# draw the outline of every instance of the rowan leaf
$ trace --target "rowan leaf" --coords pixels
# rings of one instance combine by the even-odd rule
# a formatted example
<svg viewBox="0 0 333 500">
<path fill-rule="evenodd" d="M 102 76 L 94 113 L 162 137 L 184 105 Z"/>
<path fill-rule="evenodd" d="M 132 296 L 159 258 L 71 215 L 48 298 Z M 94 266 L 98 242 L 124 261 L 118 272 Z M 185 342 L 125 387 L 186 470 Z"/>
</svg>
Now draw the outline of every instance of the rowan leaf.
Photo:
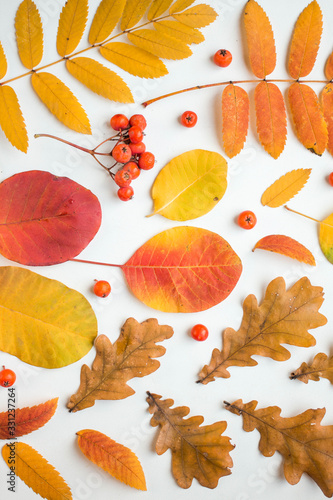
<svg viewBox="0 0 333 500">
<path fill-rule="evenodd" d="M 261 198 L 262 205 L 274 208 L 283 205 L 295 196 L 304 186 L 308 180 L 311 173 L 311 169 L 304 169 L 300 168 L 288 172 L 275 181 L 273 184 L 266 189 Z"/>
<path fill-rule="evenodd" d="M 15 442 L 4 445 L 2 449 L 2 455 L 9 468 L 11 468 L 11 450 L 13 450 L 15 457 L 15 475 L 19 477 L 29 487 L 43 498 L 56 500 L 72 499 L 72 495 L 70 489 L 64 480 L 56 470 L 46 459 L 30 446 L 21 442 Z"/>
<path fill-rule="evenodd" d="M 94 92 L 106 98 L 116 102 L 129 103 L 134 102 L 132 94 L 129 88 L 120 76 L 97 61 L 93 59 L 85 57 L 77 57 L 66 60 L 66 66 L 68 70 L 72 75 Z"/>
<path fill-rule="evenodd" d="M 249 0 L 246 4 L 244 15 L 244 24 L 251 68 L 256 77 L 263 79 L 275 70 L 276 62 L 276 51 L 273 31 L 269 19 L 261 6 L 254 0 Z"/>
<path fill-rule="evenodd" d="M 153 237 L 138 249 L 134 254 L 122 267 L 124 273 L 129 286 L 136 297 L 148 306 L 164 312 L 196 312 L 205 310 L 221 302 L 230 294 L 237 283 L 242 271 L 242 263 L 238 256 L 226 241 L 216 233 L 200 228 L 183 226 L 179 226 L 164 231 Z"/>
<path fill-rule="evenodd" d="M 222 435 L 227 426 L 226 422 L 220 421 L 209 425 L 201 426 L 204 420 L 203 416 L 196 416 L 185 419 L 190 410 L 187 406 L 171 408 L 174 403 L 173 399 L 162 400 L 160 395 L 148 393 L 147 401 L 149 405 L 149 412 L 153 415 L 150 422 L 153 427 L 159 426 L 159 431 L 155 447 L 157 454 L 161 455 L 170 449 L 172 454 L 172 473 L 178 485 L 185 489 L 190 487 L 194 478 L 203 486 L 212 489 L 216 487 L 220 478 L 231 474 L 230 468 L 233 464 L 229 453 L 234 447 L 230 442 L 230 438 Z"/>
<path fill-rule="evenodd" d="M 191 49 L 183 42 L 162 33 L 149 29 L 141 29 L 127 34 L 129 41 L 138 47 L 158 57 L 175 60 L 183 59 L 189 57 L 192 53 Z"/>
<path fill-rule="evenodd" d="M 154 372 L 159 368 L 160 364 L 156 358 L 164 355 L 166 349 L 162 346 L 155 344 L 170 338 L 173 334 L 173 329 L 166 325 L 159 325 L 156 319 L 152 318 L 140 323 L 132 318 L 128 318 L 122 328 L 120 335 L 113 345 L 105 335 L 99 335 L 95 340 L 96 356 L 90 369 L 86 364 L 81 367 L 80 385 L 76 393 L 72 395 L 67 406 L 72 413 L 93 406 L 96 400 L 120 400 L 130 396 L 136 392 L 126 382 L 135 377 L 142 377 Z"/>
<path fill-rule="evenodd" d="M 72 53 L 77 47 L 84 33 L 88 15 L 88 0 L 67 0 L 60 15 L 57 36 L 57 49 L 58 53 L 62 58 Z"/>
<path fill-rule="evenodd" d="M 170 7 L 169 12 L 170 15 L 181 12 L 189 7 L 193 4 L 195 0 L 176 0 L 172 6 Z"/>
<path fill-rule="evenodd" d="M 304 472 L 309 475 L 317 484 L 328 498 L 333 494 L 333 481 L 331 472 L 333 465 L 333 425 L 322 426 L 321 422 L 325 414 L 326 409 L 309 409 L 300 414 L 287 418 L 281 417 L 281 408 L 273 406 L 256 410 L 257 401 L 253 401 L 243 404 L 241 399 L 232 404 L 226 403 L 226 409 L 235 414 L 243 416 L 243 428 L 247 433 L 257 429 L 260 434 L 259 450 L 266 457 L 271 457 L 277 451 L 282 455 L 284 475 L 289 484 L 297 484 Z"/>
<path fill-rule="evenodd" d="M 201 28 L 209 25 L 216 19 L 217 15 L 216 11 L 210 6 L 205 4 L 199 4 L 179 13 L 173 13 L 172 16 L 178 21 L 188 26 L 195 28 Z"/>
<path fill-rule="evenodd" d="M 138 23 L 145 13 L 152 0 L 142 0 L 139 2 L 136 0 L 127 0 L 123 13 L 121 21 L 120 28 L 123 31 L 127 30 L 133 27 Z"/>
<path fill-rule="evenodd" d="M 238 332 L 231 328 L 225 329 L 223 333 L 223 350 L 214 349 L 209 365 L 204 366 L 199 375 L 199 382 L 206 384 L 220 377 L 226 378 L 231 377 L 227 367 L 234 366 L 254 366 L 259 363 L 251 357 L 255 355 L 265 356 L 277 361 L 284 361 L 290 358 L 290 353 L 282 344 L 304 347 L 309 347 L 315 345 L 315 339 L 307 330 L 324 325 L 328 321 L 318 311 L 323 301 L 323 291 L 321 287 L 312 286 L 307 277 L 301 278 L 287 291 L 283 277 L 279 277 L 270 282 L 267 288 L 264 300 L 259 306 L 254 295 L 248 295 L 243 304 L 243 318 Z"/>
<path fill-rule="evenodd" d="M 328 137 L 327 126 L 317 96 L 312 88 L 308 85 L 296 82 L 291 85 L 288 91 L 288 97 L 292 116 L 298 138 L 303 145 L 312 152 L 320 156 L 324 153 L 327 145 Z"/>
<path fill-rule="evenodd" d="M 288 61 L 288 70 L 291 77 L 296 80 L 306 76 L 311 72 L 315 63 L 320 44 L 323 23 L 321 10 L 316 0 L 313 0 L 301 13 L 296 23 L 293 34 Z"/>
<path fill-rule="evenodd" d="M 0 41 L 0 80 L 3 79 L 7 72 L 7 61 L 5 53 L 2 45 Z"/>
<path fill-rule="evenodd" d="M 138 76 L 144 78 L 157 78 L 166 75 L 168 71 L 164 63 L 157 57 L 147 51 L 129 44 L 121 42 L 111 42 L 101 47 L 100 52 L 103 57 L 134 76 Z"/>
<path fill-rule="evenodd" d="M 164 20 L 162 21 L 154 22 L 154 28 L 159 32 L 179 40 L 188 44 L 197 44 L 201 43 L 205 40 L 204 36 L 198 29 L 187 26 L 177 21 L 171 20 Z"/>
<path fill-rule="evenodd" d="M 323 353 L 316 354 L 311 363 L 308 364 L 304 362 L 302 364 L 298 369 L 291 374 L 290 379 L 296 379 L 307 384 L 309 380 L 318 381 L 322 378 L 327 378 L 332 385 L 333 383 L 333 356 L 329 357 Z"/>
<path fill-rule="evenodd" d="M 325 65 L 325 75 L 327 79 L 329 81 L 333 79 L 333 51 L 328 58 Z"/>
<path fill-rule="evenodd" d="M 152 197 L 154 201 L 154 213 L 151 215 L 159 214 L 171 220 L 184 221 L 197 218 L 209 212 L 223 196 L 227 187 L 227 163 L 223 157 L 218 153 L 202 150 L 193 150 L 182 154 L 172 159 L 159 173 L 155 180 L 152 190 Z"/>
<path fill-rule="evenodd" d="M 7 412 L 0 413 L 0 439 L 6 439 L 13 440 L 13 439 L 30 433 L 44 426 L 51 418 L 54 414 L 57 407 L 58 397 L 35 406 L 15 409 L 10 408 Z"/>
<path fill-rule="evenodd" d="M 226 153 L 229 158 L 233 158 L 235 156 L 243 149 L 248 131 L 249 123 L 249 98 L 247 92 L 240 87 L 233 84 L 229 84 L 225 88 L 222 94 L 222 128 L 223 146 Z"/>
<path fill-rule="evenodd" d="M 83 295 L 57 281 L 43 277 L 27 269 L 10 266 L 2 266 L 0 270 L 0 293 L 1 315 L 0 350 L 16 356 L 23 361 L 29 364 L 46 368 L 57 368 L 69 365 L 80 359 L 90 351 L 97 333 L 97 323 L 95 315 L 90 305 Z"/>
<path fill-rule="evenodd" d="M 287 134 L 287 123 L 285 106 L 283 96 L 280 90 L 275 84 L 263 81 L 256 86 L 254 95 L 257 125 L 257 130 L 260 142 L 266 151 L 275 159 L 279 157 L 283 150 L 286 142 Z"/>
<path fill-rule="evenodd" d="M 0 107 L 1 111 L 0 116 L 0 125 L 7 138 L 14 147 L 23 152 L 26 153 L 28 148 L 28 137 L 26 127 L 17 96 L 13 88 L 7 85 L 0 85 Z"/>
<path fill-rule="evenodd" d="M 252 250 L 259 249 L 266 250 L 284 255 L 292 258 L 304 263 L 315 266 L 316 264 L 315 260 L 311 252 L 303 245 L 289 236 L 281 235 L 269 235 L 264 237 L 257 242 Z"/>
<path fill-rule="evenodd" d="M 23 0 L 19 6 L 16 13 L 15 21 L 16 39 L 18 51 L 22 63 L 26 68 L 31 69 L 35 68 L 41 62 L 43 55 L 43 31 L 42 22 L 37 8 L 35 4 L 32 0 Z"/>
<path fill-rule="evenodd" d="M 109 36 L 118 23 L 122 15 L 125 6 L 126 0 L 102 0 L 99 5 L 93 19 L 89 33 L 89 37 L 88 39 L 90 44 L 94 45 L 105 41 Z"/>
<path fill-rule="evenodd" d="M 321 100 L 322 110 L 327 127 L 328 137 L 327 148 L 331 155 L 333 155 L 333 83 L 328 83 L 323 90 L 321 94 Z"/>
<path fill-rule="evenodd" d="M 51 265 L 66 261 L 76 256 L 85 248 L 95 235 L 101 224 L 101 208 L 98 200 L 92 192 L 77 183 L 65 177 L 57 177 L 48 172 L 32 170 L 13 175 L 0 184 L 0 253 L 6 258 L 24 265 Z"/>
<path fill-rule="evenodd" d="M 83 454 L 92 462 L 120 481 L 128 485 L 137 489 L 147 491 L 144 473 L 141 465 L 136 455 L 128 448 L 118 443 L 104 434 L 94 430 L 86 429 L 77 432 L 78 438 L 78 445 Z"/>
<path fill-rule="evenodd" d="M 156 18 L 157 18 L 166 12 L 170 6 L 172 4 L 173 0 L 153 0 L 151 5 L 148 11 L 147 16 L 148 20 L 151 21 Z"/>
<path fill-rule="evenodd" d="M 34 89 L 41 100 L 58 120 L 71 129 L 84 134 L 91 134 L 91 129 L 88 117 L 77 99 L 66 85 L 53 74 L 45 72 L 40 72 L 32 74 L 31 81 Z"/>
</svg>

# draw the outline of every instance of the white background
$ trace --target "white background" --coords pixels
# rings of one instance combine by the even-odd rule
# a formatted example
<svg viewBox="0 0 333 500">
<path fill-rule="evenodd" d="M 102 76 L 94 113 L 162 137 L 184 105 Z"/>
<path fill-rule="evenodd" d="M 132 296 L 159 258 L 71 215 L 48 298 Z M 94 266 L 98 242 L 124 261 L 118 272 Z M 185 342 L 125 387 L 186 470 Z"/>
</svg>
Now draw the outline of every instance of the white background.
<svg viewBox="0 0 333 500">
<path fill-rule="evenodd" d="M 98 331 L 115 341 L 126 318 L 131 316 L 140 321 L 153 317 L 174 328 L 174 337 L 164 343 L 167 350 L 157 371 L 146 378 L 129 381 L 136 393 L 124 401 L 97 401 L 94 407 L 70 415 L 66 407 L 67 399 L 78 389 L 81 364 L 92 364 L 95 355 L 94 348 L 80 361 L 64 368 L 48 370 L 30 366 L 10 355 L 1 352 L 0 363 L 17 372 L 17 407 L 32 406 L 59 396 L 57 413 L 44 427 L 19 439 L 37 450 L 60 472 L 71 488 L 75 500 L 144 498 L 148 500 L 184 499 L 265 500 L 302 498 L 308 500 L 325 498 L 318 486 L 305 475 L 296 486 L 289 485 L 283 477 L 281 455 L 264 458 L 258 451 L 259 432 L 246 433 L 242 428 L 242 419 L 224 410 L 223 402 L 242 398 L 245 402 L 257 399 L 259 408 L 278 404 L 284 417 L 296 415 L 310 408 L 327 408 L 324 425 L 333 425 L 332 387 L 327 380 L 306 384 L 289 380 L 289 374 L 304 361 L 310 362 L 317 352 L 332 353 L 333 297 L 332 268 L 319 249 L 317 224 L 289 212 L 282 207 L 274 209 L 261 206 L 260 199 L 263 191 L 280 176 L 295 168 L 312 168 L 311 176 L 306 186 L 288 205 L 319 220 L 332 213 L 333 191 L 326 178 L 333 168 L 332 156 L 326 152 L 321 158 L 311 154 L 297 140 L 288 114 L 288 140 L 284 151 L 278 160 L 272 159 L 259 144 L 256 132 L 253 102 L 254 84 L 243 84 L 251 99 L 251 118 L 250 129 L 244 150 L 229 162 L 228 187 L 225 195 L 212 212 L 187 224 L 215 231 L 226 239 L 242 259 L 243 273 L 234 291 L 224 302 L 204 312 L 192 314 L 169 314 L 150 309 L 138 301 L 127 287 L 120 269 L 72 263 L 32 269 L 44 276 L 55 279 L 80 292 L 90 301 L 98 320 Z M 168 75 L 157 80 L 142 80 L 113 67 L 94 50 L 87 54 L 118 72 L 130 86 L 137 103 L 129 105 L 118 105 L 93 94 L 68 74 L 62 63 L 49 69 L 68 85 L 86 109 L 92 125 L 92 136 L 84 136 L 70 131 L 52 116 L 35 95 L 27 76 L 11 84 L 18 95 L 27 126 L 30 143 L 27 155 L 12 147 L 0 131 L 0 181 L 22 171 L 38 169 L 69 177 L 92 191 L 100 200 L 104 217 L 98 234 L 80 256 L 85 259 L 123 264 L 140 245 L 159 232 L 181 224 L 158 216 L 145 218 L 153 209 L 150 190 L 157 173 L 175 156 L 191 149 L 202 148 L 224 154 L 221 139 L 221 87 L 193 91 L 163 100 L 144 109 L 140 104 L 144 100 L 190 86 L 229 80 L 252 79 L 244 43 L 242 18 L 245 1 L 235 0 L 208 1 L 220 15 L 213 24 L 203 29 L 205 43 L 192 45 L 193 55 L 184 61 L 167 61 Z M 258 366 L 250 368 L 230 367 L 230 379 L 219 379 L 205 386 L 195 383 L 199 370 L 209 362 L 213 347 L 221 348 L 221 333 L 227 327 L 239 328 L 242 317 L 242 304 L 245 297 L 253 292 L 260 302 L 268 283 L 277 276 L 284 276 L 288 287 L 303 276 L 308 276 L 312 284 L 324 287 L 325 301 L 320 311 L 329 319 L 326 325 L 311 331 L 318 343 L 312 348 L 287 347 L 292 355 L 288 361 L 280 363 L 257 356 Z M 190 406 L 190 415 L 204 415 L 206 425 L 223 419 L 229 424 L 225 433 L 236 446 L 231 455 L 234 462 L 231 475 L 220 480 L 216 490 L 202 488 L 195 479 L 188 491 L 178 487 L 171 473 L 171 452 L 157 457 L 154 447 L 157 430 L 149 425 L 150 417 L 145 399 L 147 390 L 175 400 L 175 406 Z M 126 204 L 116 198 L 116 187 L 92 158 L 49 139 L 33 139 L 34 133 L 49 133 L 92 147 L 113 133 L 108 124 L 111 115 L 119 112 L 144 114 L 148 123 L 145 142 L 157 159 L 155 168 L 142 174 L 134 184 L 135 198 Z M 88 461 L 78 449 L 75 432 L 87 428 L 96 429 L 133 450 L 141 461 L 147 481 L 147 492 L 137 491 L 117 481 Z M 278 61 L 271 78 L 287 78 L 286 57 L 294 23 L 308 2 L 301 0 L 260 1 L 270 19 L 275 33 Z M 267 234 L 283 234 L 291 236 L 309 248 L 316 258 L 317 266 L 311 267 L 283 256 L 259 250 L 251 251 L 257 241 Z M 6 2 L 1 0 L 0 38 L 8 59 L 7 79 L 26 72 L 18 58 L 14 33 L 14 20 L 19 1 Z M 44 65 L 57 59 L 55 44 L 59 14 L 64 2 L 53 0 L 37 0 L 44 26 Z M 324 18 L 324 30 L 319 54 L 311 78 L 324 79 L 324 63 L 332 49 L 333 10 L 330 0 L 319 0 Z M 7 491 L 5 481 L 8 470 L 1 459 L 0 464 L 1 499 L 34 499 L 36 494 L 18 479 L 15 495 Z M 254 210 L 258 219 L 256 227 L 249 232 L 239 228 L 234 220 L 244 209 Z M 106 299 L 98 299 L 91 291 L 94 279 L 110 280 L 114 292 Z M 212 63 L 212 55 L 220 48 L 228 48 L 233 54 L 233 63 L 225 70 Z M 203 343 L 195 342 L 189 335 L 191 327 L 200 322 L 209 327 L 210 337 Z M 198 114 L 198 124 L 192 129 L 186 129 L 179 124 L 180 114 L 189 108 Z M 7 410 L 7 392 L 0 390 L 0 411 Z M 90 0 L 88 28 L 99 2 Z M 87 29 L 79 48 L 87 47 Z M 0 265 L 16 265 L 1 256 Z M 311 84 L 319 94 L 323 84 Z M 285 95 L 288 84 L 279 84 Z"/>
</svg>

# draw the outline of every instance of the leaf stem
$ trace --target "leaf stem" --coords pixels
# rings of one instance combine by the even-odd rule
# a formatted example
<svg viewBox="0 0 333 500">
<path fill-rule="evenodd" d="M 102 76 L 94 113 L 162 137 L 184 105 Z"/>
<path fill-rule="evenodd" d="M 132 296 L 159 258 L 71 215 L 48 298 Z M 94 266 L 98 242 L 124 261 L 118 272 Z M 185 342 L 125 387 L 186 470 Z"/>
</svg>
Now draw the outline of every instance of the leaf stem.
<svg viewBox="0 0 333 500">
<path fill-rule="evenodd" d="M 292 212 L 296 214 L 304 217 L 320 224 L 321 224 L 321 221 L 318 220 L 314 218 L 307 215 L 301 213 L 292 209 L 285 205 L 285 207 L 287 210 Z"/>
<path fill-rule="evenodd" d="M 94 155 L 94 151 L 78 145 L 61 138 L 48 134 L 35 134 L 34 137 L 37 138 L 41 137 L 45 137 L 49 138 L 54 139 L 61 142 L 80 150 L 90 154 L 93 155 Z"/>
<path fill-rule="evenodd" d="M 68 260 L 75 262 L 88 264 L 101 265 L 105 266 L 122 268 L 123 266 L 124 265 L 116 264 L 106 263 L 102 262 L 86 260 L 82 259 L 73 258 Z"/>
</svg>

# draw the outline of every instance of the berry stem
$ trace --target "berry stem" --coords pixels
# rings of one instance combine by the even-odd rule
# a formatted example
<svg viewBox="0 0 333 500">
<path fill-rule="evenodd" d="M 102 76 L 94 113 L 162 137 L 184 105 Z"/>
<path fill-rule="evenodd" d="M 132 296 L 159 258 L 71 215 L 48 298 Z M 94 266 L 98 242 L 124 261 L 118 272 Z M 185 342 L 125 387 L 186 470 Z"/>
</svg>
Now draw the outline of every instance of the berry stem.
<svg viewBox="0 0 333 500">
<path fill-rule="evenodd" d="M 119 139 L 119 133 L 115 134 L 115 135 L 104 140 L 93 149 L 92 151 L 96 153 L 94 154 L 101 154 L 96 152 L 97 149 L 104 144 L 109 141 L 116 140 L 118 141 Z"/>
<path fill-rule="evenodd" d="M 101 265 L 105 266 L 122 268 L 124 266 L 119 264 L 114 264 L 101 262 L 86 260 L 73 258 L 68 260 L 75 262 L 88 264 Z"/>
<path fill-rule="evenodd" d="M 292 209 L 285 205 L 285 208 L 290 211 L 296 214 L 304 217 L 320 224 L 322 223 L 322 222 L 314 218 L 307 215 L 301 213 Z"/>
<path fill-rule="evenodd" d="M 35 134 L 34 136 L 35 138 L 44 137 L 51 138 L 76 148 L 87 153 L 91 154 L 92 156 L 94 155 L 94 151 L 75 144 L 66 140 L 52 135 L 46 134 Z"/>
</svg>

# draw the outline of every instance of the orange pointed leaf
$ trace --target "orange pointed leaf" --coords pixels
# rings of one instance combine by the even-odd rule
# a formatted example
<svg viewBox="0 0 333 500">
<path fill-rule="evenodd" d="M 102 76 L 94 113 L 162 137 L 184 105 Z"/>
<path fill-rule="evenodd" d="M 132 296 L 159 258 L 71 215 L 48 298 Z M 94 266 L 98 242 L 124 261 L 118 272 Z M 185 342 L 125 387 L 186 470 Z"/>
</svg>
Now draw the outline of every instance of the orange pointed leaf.
<svg viewBox="0 0 333 500">
<path fill-rule="evenodd" d="M 3 79 L 7 72 L 7 62 L 5 53 L 2 45 L 0 41 L 0 79 Z"/>
<path fill-rule="evenodd" d="M 123 12 L 126 0 L 102 0 L 99 5 L 97 9 L 96 13 L 93 19 L 89 33 L 89 43 L 92 45 L 100 43 L 105 41 L 109 36 L 118 23 L 119 20 Z"/>
<path fill-rule="evenodd" d="M 78 445 L 83 454 L 91 461 L 120 481 L 128 485 L 137 489 L 147 491 L 144 473 L 140 463 L 136 455 L 128 448 L 118 443 L 102 433 L 94 430 L 86 429 L 76 433 L 78 436 Z"/>
<path fill-rule="evenodd" d="M 223 146 L 225 151 L 229 158 L 231 158 L 238 154 L 243 148 L 248 131 L 249 121 L 249 98 L 247 92 L 240 87 L 233 84 L 229 84 L 225 88 L 222 94 L 222 128 Z"/>
<path fill-rule="evenodd" d="M 327 378 L 332 385 L 333 383 L 333 356 L 328 357 L 325 353 L 317 353 L 311 363 L 303 362 L 301 366 L 297 370 L 292 373 L 290 377 L 292 380 L 296 379 L 303 382 L 307 384 L 309 380 L 318 381 L 322 378 Z"/>
<path fill-rule="evenodd" d="M 282 235 L 268 235 L 257 242 L 252 250 L 259 249 L 266 250 L 284 255 L 313 266 L 316 265 L 315 260 L 311 252 L 303 245 L 298 242 L 292 238 L 288 236 Z"/>
<path fill-rule="evenodd" d="M 333 51 L 328 58 L 326 62 L 325 69 L 325 75 L 328 81 L 333 79 Z"/>
<path fill-rule="evenodd" d="M 271 207 L 272 209 L 283 205 L 296 195 L 305 185 L 311 173 L 311 169 L 295 169 L 282 176 L 266 189 L 261 198 L 262 205 Z"/>
<path fill-rule="evenodd" d="M 15 21 L 16 37 L 19 55 L 24 66 L 29 69 L 32 69 L 40 63 L 43 53 L 43 33 L 41 19 L 37 8 L 35 4 L 32 0 L 23 0 L 17 11 Z"/>
<path fill-rule="evenodd" d="M 60 15 L 57 36 L 57 49 L 58 53 L 62 58 L 72 53 L 78 45 L 84 33 L 88 15 L 88 0 L 67 0 Z"/>
<path fill-rule="evenodd" d="M 301 13 L 296 23 L 291 43 L 288 64 L 288 70 L 291 77 L 296 80 L 306 76 L 311 72 L 315 63 L 320 43 L 323 23 L 321 10 L 316 0 L 313 0 Z"/>
<path fill-rule="evenodd" d="M 321 95 L 321 99 L 322 109 L 325 121 L 327 126 L 328 136 L 327 148 L 331 155 L 333 155 L 333 83 L 328 83 L 323 90 Z"/>
<path fill-rule="evenodd" d="M 13 146 L 26 153 L 28 149 L 28 137 L 26 127 L 17 96 L 13 88 L 7 85 L 0 85 L 0 125 L 6 136 Z"/>
</svg>

